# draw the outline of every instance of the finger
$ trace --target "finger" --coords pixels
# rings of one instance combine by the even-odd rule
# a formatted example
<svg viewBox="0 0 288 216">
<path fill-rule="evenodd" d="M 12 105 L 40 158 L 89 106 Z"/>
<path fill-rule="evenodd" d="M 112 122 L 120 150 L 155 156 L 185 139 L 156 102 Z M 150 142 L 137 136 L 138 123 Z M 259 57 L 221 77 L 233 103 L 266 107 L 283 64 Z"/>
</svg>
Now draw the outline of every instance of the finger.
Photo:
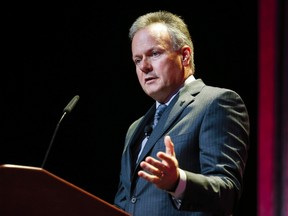
<svg viewBox="0 0 288 216">
<path fill-rule="evenodd" d="M 156 182 L 163 177 L 163 171 L 148 163 L 143 161 L 143 162 L 140 163 L 140 167 L 141 166 L 143 170 L 140 170 L 138 173 L 139 176 L 151 182 L 155 183 L 156 180 Z"/>
<path fill-rule="evenodd" d="M 152 174 L 158 171 L 158 170 L 155 166 L 148 162 L 144 161 L 143 160 L 140 164 L 140 167 L 147 172 L 152 173 Z"/>
<path fill-rule="evenodd" d="M 173 156 L 175 155 L 174 149 L 174 145 L 172 141 L 170 136 L 166 135 L 168 136 L 165 136 L 164 141 L 166 149 L 166 154 Z"/>
<path fill-rule="evenodd" d="M 169 166 L 169 163 L 174 163 L 172 158 L 165 153 L 163 152 L 158 152 L 157 155 L 160 160 L 157 160 L 151 157 L 150 156 L 146 157 L 145 161 L 142 162 L 140 162 L 144 164 L 140 164 L 140 165 L 143 169 L 148 170 L 154 174 L 157 174 L 157 176 L 159 172 L 166 172 L 167 168 L 166 166 Z M 145 162 L 147 163 L 146 165 Z"/>
<path fill-rule="evenodd" d="M 148 162 L 146 161 L 142 161 L 140 164 L 141 168 L 146 172 L 153 175 L 160 177 L 161 177 L 164 170 L 163 171 L 163 166 L 164 166 L 161 162 L 157 161 L 153 160 L 155 161 Z"/>
<path fill-rule="evenodd" d="M 149 182 L 156 184 L 159 184 L 162 180 L 162 175 L 158 176 L 156 175 L 152 175 L 144 171 L 140 170 L 139 172 L 138 170 L 138 176 L 144 179 Z"/>
</svg>

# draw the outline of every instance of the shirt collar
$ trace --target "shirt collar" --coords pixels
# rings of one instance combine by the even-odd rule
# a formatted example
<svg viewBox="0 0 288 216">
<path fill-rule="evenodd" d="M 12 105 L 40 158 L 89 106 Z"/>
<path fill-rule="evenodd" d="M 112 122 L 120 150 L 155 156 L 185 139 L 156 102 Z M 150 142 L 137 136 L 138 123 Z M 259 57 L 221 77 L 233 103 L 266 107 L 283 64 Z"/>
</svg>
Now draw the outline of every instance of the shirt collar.
<svg viewBox="0 0 288 216">
<path fill-rule="evenodd" d="M 185 80 L 184 85 L 186 85 L 196 80 L 194 76 L 195 75 L 191 75 Z M 170 98 L 170 100 L 164 104 L 168 106 L 174 97 L 177 95 L 181 88 Z M 157 100 L 156 103 L 156 110 L 158 107 L 161 103 L 160 104 Z"/>
</svg>

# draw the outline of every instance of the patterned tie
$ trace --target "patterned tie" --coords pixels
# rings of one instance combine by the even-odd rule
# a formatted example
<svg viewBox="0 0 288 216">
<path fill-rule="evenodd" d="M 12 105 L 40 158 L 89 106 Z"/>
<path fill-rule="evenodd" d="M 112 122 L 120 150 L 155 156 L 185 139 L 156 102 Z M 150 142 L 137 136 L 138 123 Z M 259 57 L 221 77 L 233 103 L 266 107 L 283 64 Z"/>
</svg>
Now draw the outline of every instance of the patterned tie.
<svg viewBox="0 0 288 216">
<path fill-rule="evenodd" d="M 158 122 L 160 118 L 167 106 L 164 104 L 160 104 L 156 110 L 154 117 L 153 125 L 151 126 L 154 128 Z M 139 157 L 141 154 L 148 139 L 151 132 L 150 130 L 148 134 L 147 128 L 145 128 L 145 137 L 142 141 L 141 145 L 138 148 L 140 148 L 140 152 L 138 149 L 136 151 L 138 156 L 137 157 L 137 162 L 139 158 Z M 137 152 L 139 151 L 139 153 Z M 135 155 L 134 156 L 135 158 Z"/>
<path fill-rule="evenodd" d="M 164 104 L 160 104 L 156 110 L 154 117 L 153 127 L 154 129 L 157 124 L 161 116 L 165 110 L 167 106 Z"/>
</svg>

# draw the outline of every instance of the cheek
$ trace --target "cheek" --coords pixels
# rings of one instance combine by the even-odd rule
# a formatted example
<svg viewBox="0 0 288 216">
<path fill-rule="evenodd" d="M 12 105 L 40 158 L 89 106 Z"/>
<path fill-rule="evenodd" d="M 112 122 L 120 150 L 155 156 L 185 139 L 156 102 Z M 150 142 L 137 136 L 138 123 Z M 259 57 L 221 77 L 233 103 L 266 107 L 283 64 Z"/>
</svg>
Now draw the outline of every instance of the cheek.
<svg viewBox="0 0 288 216">
<path fill-rule="evenodd" d="M 143 77 L 143 72 L 139 71 L 141 70 L 136 70 L 136 74 L 138 79 L 140 83 L 142 82 L 144 78 Z"/>
<path fill-rule="evenodd" d="M 140 74 L 142 74 L 140 70 L 136 68 L 136 74 L 138 78 L 139 79 L 142 75 Z"/>
</svg>

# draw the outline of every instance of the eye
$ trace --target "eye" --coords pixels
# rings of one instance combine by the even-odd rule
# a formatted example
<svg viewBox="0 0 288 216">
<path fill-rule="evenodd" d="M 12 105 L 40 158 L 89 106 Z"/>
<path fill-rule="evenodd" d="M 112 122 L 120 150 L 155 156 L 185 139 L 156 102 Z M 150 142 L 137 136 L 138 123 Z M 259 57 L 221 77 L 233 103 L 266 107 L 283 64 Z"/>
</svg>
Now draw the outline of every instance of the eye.
<svg viewBox="0 0 288 216">
<path fill-rule="evenodd" d="M 153 51 L 152 53 L 152 57 L 153 55 L 155 57 L 160 55 L 161 54 L 157 51 Z"/>
<path fill-rule="evenodd" d="M 135 58 L 134 61 L 135 65 L 138 65 L 141 61 L 141 59 L 139 58 Z"/>
</svg>

